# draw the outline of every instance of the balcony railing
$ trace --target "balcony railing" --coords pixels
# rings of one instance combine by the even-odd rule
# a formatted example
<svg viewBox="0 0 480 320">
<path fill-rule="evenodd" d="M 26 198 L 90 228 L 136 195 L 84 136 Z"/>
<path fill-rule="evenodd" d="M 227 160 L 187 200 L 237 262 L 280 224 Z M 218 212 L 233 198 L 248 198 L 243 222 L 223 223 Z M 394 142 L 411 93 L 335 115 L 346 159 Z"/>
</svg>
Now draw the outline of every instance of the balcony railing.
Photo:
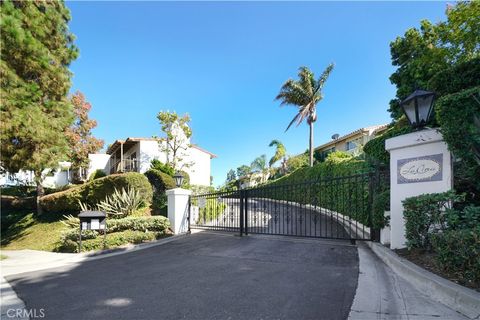
<svg viewBox="0 0 480 320">
<path fill-rule="evenodd" d="M 123 162 L 122 160 L 118 160 L 112 167 L 111 165 L 110 173 L 112 174 L 116 173 L 129 172 L 139 172 L 140 167 L 140 163 L 138 160 L 134 159 L 123 159 Z"/>
</svg>

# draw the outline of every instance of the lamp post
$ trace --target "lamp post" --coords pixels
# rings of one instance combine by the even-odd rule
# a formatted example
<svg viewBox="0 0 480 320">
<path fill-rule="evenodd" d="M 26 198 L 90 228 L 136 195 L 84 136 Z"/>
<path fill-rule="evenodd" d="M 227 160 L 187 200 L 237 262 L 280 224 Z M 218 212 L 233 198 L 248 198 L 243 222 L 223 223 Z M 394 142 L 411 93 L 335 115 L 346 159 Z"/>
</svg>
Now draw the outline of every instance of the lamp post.
<svg viewBox="0 0 480 320">
<path fill-rule="evenodd" d="M 419 130 L 423 128 L 426 124 L 431 116 L 433 107 L 433 103 L 435 94 L 433 92 L 422 90 L 417 89 L 404 100 L 400 104 L 411 125 L 413 129 Z"/>
<path fill-rule="evenodd" d="M 182 173 L 177 171 L 173 177 L 175 181 L 176 185 L 177 188 L 181 187 L 183 183 L 184 178 L 185 177 L 181 174 Z"/>
</svg>

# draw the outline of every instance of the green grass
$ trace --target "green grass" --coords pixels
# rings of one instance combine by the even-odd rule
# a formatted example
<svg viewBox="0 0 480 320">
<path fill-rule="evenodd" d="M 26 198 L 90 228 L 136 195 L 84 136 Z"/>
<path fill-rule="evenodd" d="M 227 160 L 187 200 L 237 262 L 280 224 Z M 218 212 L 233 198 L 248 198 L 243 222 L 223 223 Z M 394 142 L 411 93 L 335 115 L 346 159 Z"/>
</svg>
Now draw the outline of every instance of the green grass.
<svg viewBox="0 0 480 320">
<path fill-rule="evenodd" d="M 38 218 L 31 212 L 11 212 L 2 217 L 2 231 L 1 248 L 4 250 L 16 250 L 27 249 L 49 251 L 53 251 L 57 245 L 62 229 L 63 231 L 66 227 L 60 222 L 58 217 L 49 219 L 43 218 L 42 219 Z"/>
<path fill-rule="evenodd" d="M 6 255 L 0 254 L 0 261 L 8 258 Z"/>
</svg>

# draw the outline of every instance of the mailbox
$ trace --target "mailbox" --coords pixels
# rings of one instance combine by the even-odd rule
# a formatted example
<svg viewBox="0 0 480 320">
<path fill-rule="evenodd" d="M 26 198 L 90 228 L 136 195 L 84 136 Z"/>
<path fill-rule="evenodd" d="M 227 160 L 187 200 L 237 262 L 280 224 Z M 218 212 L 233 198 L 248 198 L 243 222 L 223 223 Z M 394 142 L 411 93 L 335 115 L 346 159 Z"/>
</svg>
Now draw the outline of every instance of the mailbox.
<svg viewBox="0 0 480 320">
<path fill-rule="evenodd" d="M 96 230 L 98 231 L 103 230 L 104 238 L 104 246 L 105 248 L 106 226 L 106 213 L 99 211 L 82 211 L 78 216 L 80 221 L 79 240 L 79 252 L 81 252 L 82 230 Z"/>
</svg>

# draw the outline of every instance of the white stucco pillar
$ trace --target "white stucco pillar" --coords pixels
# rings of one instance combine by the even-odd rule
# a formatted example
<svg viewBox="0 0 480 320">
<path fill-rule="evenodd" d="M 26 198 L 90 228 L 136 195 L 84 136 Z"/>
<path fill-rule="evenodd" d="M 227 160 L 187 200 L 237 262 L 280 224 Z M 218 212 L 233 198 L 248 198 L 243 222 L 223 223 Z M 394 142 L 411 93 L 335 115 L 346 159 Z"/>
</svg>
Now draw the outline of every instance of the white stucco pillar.
<svg viewBox="0 0 480 320">
<path fill-rule="evenodd" d="M 390 216 L 390 224 L 391 228 L 390 239 L 390 247 L 393 249 L 404 248 L 406 240 L 405 235 L 405 225 L 403 215 L 403 207 L 402 202 L 405 198 L 430 193 L 436 193 L 448 191 L 452 188 L 452 166 L 451 155 L 446 144 L 443 140 L 441 133 L 434 129 L 427 129 L 399 136 L 386 140 L 385 145 L 386 150 L 390 152 L 390 160 L 391 188 L 390 205 L 391 209 Z"/>
<path fill-rule="evenodd" d="M 186 233 L 188 230 L 188 221 L 189 199 L 192 192 L 193 191 L 180 188 L 174 188 L 166 191 L 168 202 L 168 218 L 170 222 L 172 230 L 177 234 Z"/>
</svg>

